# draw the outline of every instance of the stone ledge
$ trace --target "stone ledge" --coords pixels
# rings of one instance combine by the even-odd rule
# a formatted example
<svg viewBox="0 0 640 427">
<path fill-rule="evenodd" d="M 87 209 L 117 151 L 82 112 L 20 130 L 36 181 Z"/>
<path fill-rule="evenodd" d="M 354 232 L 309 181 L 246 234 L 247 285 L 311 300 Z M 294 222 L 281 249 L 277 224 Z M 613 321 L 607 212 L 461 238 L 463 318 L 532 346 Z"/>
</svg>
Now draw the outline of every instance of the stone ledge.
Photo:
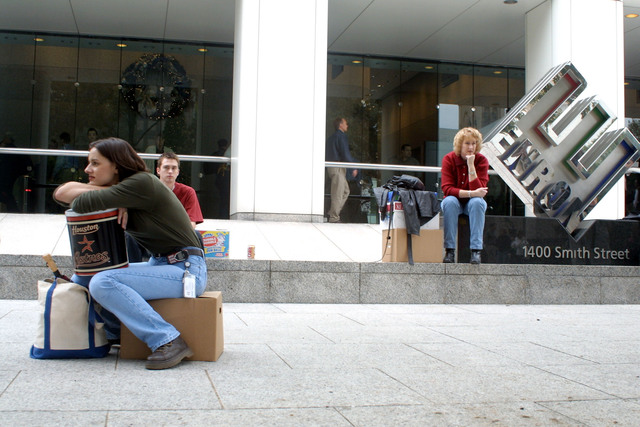
<svg viewBox="0 0 640 427">
<path fill-rule="evenodd" d="M 474 266 L 467 264 L 447 264 L 365 263 L 207 259 L 208 277 L 207 290 L 222 291 L 225 302 L 254 303 L 342 303 L 453 304 L 640 304 L 640 287 L 637 283 L 640 267 L 614 266 L 503 265 L 489 264 Z M 0 255 L 0 299 L 37 299 L 36 284 L 38 279 L 53 277 L 40 256 Z M 63 273 L 70 275 L 72 268 L 71 257 L 57 256 L 55 260 Z"/>
</svg>

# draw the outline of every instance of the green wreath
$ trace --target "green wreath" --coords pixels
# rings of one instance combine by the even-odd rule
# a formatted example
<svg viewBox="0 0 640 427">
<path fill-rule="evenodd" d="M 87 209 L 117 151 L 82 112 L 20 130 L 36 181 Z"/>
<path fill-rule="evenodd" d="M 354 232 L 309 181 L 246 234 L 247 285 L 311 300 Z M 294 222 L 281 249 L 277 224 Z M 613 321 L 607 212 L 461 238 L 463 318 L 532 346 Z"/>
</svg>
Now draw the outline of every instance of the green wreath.
<svg viewBox="0 0 640 427">
<path fill-rule="evenodd" d="M 125 101 L 131 109 L 144 117 L 154 120 L 162 120 L 180 115 L 190 100 L 191 94 L 191 82 L 181 64 L 173 57 L 162 54 L 145 54 L 136 61 L 128 66 L 123 73 L 121 81 L 121 93 Z"/>
</svg>

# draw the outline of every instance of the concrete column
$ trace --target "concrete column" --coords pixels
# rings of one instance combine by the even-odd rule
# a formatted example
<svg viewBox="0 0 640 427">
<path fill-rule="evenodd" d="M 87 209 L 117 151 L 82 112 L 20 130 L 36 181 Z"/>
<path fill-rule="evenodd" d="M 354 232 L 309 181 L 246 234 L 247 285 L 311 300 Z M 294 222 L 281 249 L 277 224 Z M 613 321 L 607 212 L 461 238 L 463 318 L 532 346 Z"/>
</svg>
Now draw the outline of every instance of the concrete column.
<svg viewBox="0 0 640 427">
<path fill-rule="evenodd" d="M 602 0 L 549 0 L 527 13 L 525 47 L 526 86 L 528 91 L 550 68 L 566 61 L 571 61 L 587 81 L 587 86 L 580 98 L 594 95 L 616 115 L 617 121 L 611 129 L 624 127 L 624 49 L 623 6 L 622 1 Z M 598 203 L 586 219 L 616 219 L 624 216 L 625 199 L 623 179 Z"/>
<path fill-rule="evenodd" d="M 232 126 L 230 215 L 232 219 L 313 222 L 322 222 L 324 214 L 324 178 L 328 0 L 236 0 L 236 7 L 233 112 Z"/>
</svg>

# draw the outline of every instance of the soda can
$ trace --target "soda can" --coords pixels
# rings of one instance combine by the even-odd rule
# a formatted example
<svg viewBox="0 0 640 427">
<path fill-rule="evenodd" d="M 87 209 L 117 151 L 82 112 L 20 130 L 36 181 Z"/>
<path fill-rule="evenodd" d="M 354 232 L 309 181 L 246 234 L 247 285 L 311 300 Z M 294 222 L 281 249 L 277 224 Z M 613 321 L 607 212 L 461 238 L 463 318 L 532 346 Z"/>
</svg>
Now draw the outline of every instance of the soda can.
<svg viewBox="0 0 640 427">
<path fill-rule="evenodd" d="M 249 245 L 248 248 L 247 255 L 247 259 L 255 259 L 255 246 L 253 245 Z"/>
</svg>

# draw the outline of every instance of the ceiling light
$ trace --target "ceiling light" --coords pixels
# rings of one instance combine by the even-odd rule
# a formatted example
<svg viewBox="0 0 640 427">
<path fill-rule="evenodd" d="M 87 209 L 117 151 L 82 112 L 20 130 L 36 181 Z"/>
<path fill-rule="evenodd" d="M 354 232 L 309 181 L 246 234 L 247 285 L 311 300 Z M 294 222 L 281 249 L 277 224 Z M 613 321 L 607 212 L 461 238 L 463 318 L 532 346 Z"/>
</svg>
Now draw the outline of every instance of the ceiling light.
<svg viewBox="0 0 640 427">
<path fill-rule="evenodd" d="M 434 67 L 430 65 L 426 65 L 428 66 L 423 67 L 428 70 L 432 70 Z"/>
<path fill-rule="evenodd" d="M 496 70 L 492 72 L 494 73 L 492 74 L 498 75 L 502 74 L 502 71 L 498 70 Z"/>
<path fill-rule="evenodd" d="M 627 18 L 631 18 L 629 19 L 637 18 L 639 15 L 636 13 L 630 13 L 624 16 Z"/>
<path fill-rule="evenodd" d="M 356 64 L 360 64 L 363 62 L 360 60 L 353 60 L 352 63 Z"/>
<path fill-rule="evenodd" d="M 127 44 L 123 43 L 119 43 L 115 45 L 120 48 L 124 48 L 127 47 Z"/>
<path fill-rule="evenodd" d="M 44 40 L 43 38 L 39 37 L 35 37 L 33 40 L 37 42 L 43 42 Z"/>
<path fill-rule="evenodd" d="M 515 4 L 519 1 L 517 0 L 504 0 L 504 4 Z"/>
<path fill-rule="evenodd" d="M 199 48 L 198 51 L 203 53 L 208 51 L 208 49 L 204 48 Z"/>
</svg>

